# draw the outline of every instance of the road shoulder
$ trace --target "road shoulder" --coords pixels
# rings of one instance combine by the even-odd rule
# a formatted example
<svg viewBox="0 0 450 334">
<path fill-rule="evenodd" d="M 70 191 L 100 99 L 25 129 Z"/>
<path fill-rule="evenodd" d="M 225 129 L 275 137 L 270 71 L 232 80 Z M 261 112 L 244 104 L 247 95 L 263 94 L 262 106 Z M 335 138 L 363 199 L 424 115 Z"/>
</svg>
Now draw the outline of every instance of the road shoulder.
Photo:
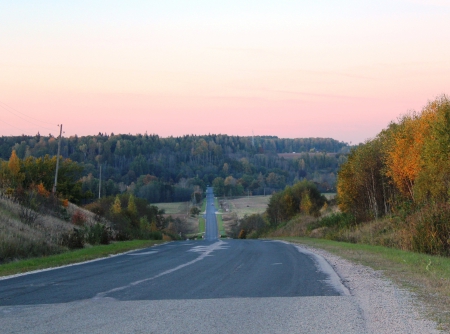
<svg viewBox="0 0 450 334">
<path fill-rule="evenodd" d="M 359 307 L 368 333 L 443 333 L 436 329 L 438 325 L 434 322 L 425 318 L 426 310 L 425 306 L 421 305 L 417 299 L 416 295 L 409 291 L 400 288 L 381 273 L 363 265 L 353 263 L 336 255 L 330 253 L 324 250 L 295 242 L 295 245 L 317 254 L 326 259 L 340 277 L 343 283 L 349 290 Z"/>
</svg>

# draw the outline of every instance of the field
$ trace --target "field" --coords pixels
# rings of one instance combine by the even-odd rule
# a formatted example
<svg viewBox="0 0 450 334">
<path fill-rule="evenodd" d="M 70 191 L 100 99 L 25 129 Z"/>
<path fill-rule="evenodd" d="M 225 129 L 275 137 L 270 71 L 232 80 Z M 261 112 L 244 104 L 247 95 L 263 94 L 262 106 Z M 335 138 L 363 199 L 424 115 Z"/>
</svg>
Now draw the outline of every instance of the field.
<svg viewBox="0 0 450 334">
<path fill-rule="evenodd" d="M 189 212 L 190 202 L 176 202 L 172 203 L 158 203 L 154 204 L 156 206 L 160 209 L 164 209 L 166 215 L 170 215 L 175 216 L 183 215 L 185 216 L 189 214 Z"/>
<path fill-rule="evenodd" d="M 184 229 L 186 234 L 195 234 L 201 232 L 201 226 L 199 226 L 199 218 L 202 214 L 198 216 L 194 217 L 190 215 L 189 211 L 192 205 L 191 202 L 175 202 L 171 203 L 155 203 L 154 205 L 161 209 L 165 210 L 165 217 L 171 216 L 174 218 L 178 218 L 184 222 Z"/>
<path fill-rule="evenodd" d="M 320 152 L 305 152 L 297 153 L 294 152 L 290 153 L 280 153 L 279 152 L 278 157 L 288 159 L 297 159 L 302 158 L 305 154 L 314 155 L 320 155 L 324 154 Z M 334 156 L 337 154 L 335 153 L 325 153 L 328 156 Z"/>
<path fill-rule="evenodd" d="M 263 213 L 266 209 L 268 203 L 270 199 L 270 196 L 249 196 L 251 197 L 227 198 L 222 198 L 218 199 L 221 215 L 221 227 L 220 225 L 221 234 L 223 230 L 226 234 L 229 234 L 232 228 L 237 224 L 238 220 L 242 218 L 246 215 L 250 215 L 254 214 Z"/>
<path fill-rule="evenodd" d="M 249 197 L 244 197 L 229 199 L 220 199 L 219 203 L 225 214 L 229 214 L 234 213 L 237 215 L 237 218 L 242 218 L 246 215 L 261 213 L 265 211 L 268 203 L 270 199 L 270 196 L 251 196 Z"/>
</svg>

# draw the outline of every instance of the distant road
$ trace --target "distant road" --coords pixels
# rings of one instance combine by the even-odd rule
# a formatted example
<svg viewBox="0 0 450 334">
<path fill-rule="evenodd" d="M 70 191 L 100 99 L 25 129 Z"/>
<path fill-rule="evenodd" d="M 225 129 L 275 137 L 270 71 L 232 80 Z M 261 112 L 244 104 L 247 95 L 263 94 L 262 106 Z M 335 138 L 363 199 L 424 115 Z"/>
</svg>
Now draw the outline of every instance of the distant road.
<svg viewBox="0 0 450 334">
<path fill-rule="evenodd" d="M 213 188 L 208 186 L 206 193 L 206 200 L 207 200 L 205 217 L 206 221 L 205 228 L 205 239 L 210 241 L 217 240 L 219 236 L 218 233 L 218 229 L 215 211 L 216 212 L 219 209 L 215 207 L 214 200 Z"/>
<path fill-rule="evenodd" d="M 324 260 L 307 253 L 302 253 L 294 245 L 273 241 L 251 240 L 218 240 L 213 206 L 208 203 L 206 213 L 207 218 L 206 240 L 196 241 L 173 242 L 112 257 L 106 259 L 8 279 L 0 281 L 0 332 L 7 333 L 234 333 L 365 333 L 359 309 L 331 268 Z"/>
</svg>

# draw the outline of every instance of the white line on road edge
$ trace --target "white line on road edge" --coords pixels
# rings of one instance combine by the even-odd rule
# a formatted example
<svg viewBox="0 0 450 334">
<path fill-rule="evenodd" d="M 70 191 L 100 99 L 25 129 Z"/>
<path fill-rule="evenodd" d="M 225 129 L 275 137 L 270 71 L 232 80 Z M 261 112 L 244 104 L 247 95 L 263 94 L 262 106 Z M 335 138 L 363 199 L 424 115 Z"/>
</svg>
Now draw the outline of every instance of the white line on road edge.
<svg viewBox="0 0 450 334">
<path fill-rule="evenodd" d="M 349 290 L 343 285 L 341 280 L 337 273 L 336 273 L 332 267 L 326 260 L 326 259 L 319 255 L 305 249 L 300 246 L 289 243 L 289 242 L 274 240 L 274 241 L 292 245 L 297 248 L 300 253 L 310 256 L 314 261 L 318 269 L 329 277 L 326 281 L 329 284 L 343 296 L 351 296 Z"/>
<path fill-rule="evenodd" d="M 142 248 L 131 250 L 124 252 L 116 254 L 111 254 L 107 256 L 81 262 L 74 263 L 65 265 L 48 268 L 36 270 L 31 271 L 17 274 L 0 277 L 0 281 L 18 277 L 23 276 L 54 270 L 63 268 L 68 267 L 80 265 L 103 260 L 119 256 L 124 255 L 144 249 L 148 248 L 147 246 L 146 248 Z M 154 247 L 164 245 L 166 244 L 160 244 L 155 246 L 151 246 L 149 247 Z"/>
<path fill-rule="evenodd" d="M 222 244 L 226 243 L 220 240 L 219 241 L 206 247 L 204 252 L 200 256 L 193 260 L 180 265 L 174 268 L 165 271 L 157 275 L 142 280 L 136 281 L 124 286 L 116 288 L 103 292 L 97 294 L 93 299 L 104 298 L 107 294 L 116 292 L 124 290 L 132 287 L 152 280 L 171 273 L 179 270 L 183 268 L 191 265 L 197 262 L 202 260 L 215 250 L 222 249 Z"/>
</svg>

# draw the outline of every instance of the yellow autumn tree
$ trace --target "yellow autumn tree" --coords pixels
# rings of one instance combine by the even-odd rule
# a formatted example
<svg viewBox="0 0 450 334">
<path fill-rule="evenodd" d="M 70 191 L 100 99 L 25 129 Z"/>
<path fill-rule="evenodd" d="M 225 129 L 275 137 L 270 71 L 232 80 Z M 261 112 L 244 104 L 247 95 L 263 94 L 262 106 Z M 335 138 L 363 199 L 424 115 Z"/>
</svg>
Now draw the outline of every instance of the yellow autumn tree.
<svg viewBox="0 0 450 334">
<path fill-rule="evenodd" d="M 127 209 L 130 214 L 134 216 L 138 215 L 137 214 L 137 208 L 135 202 L 134 197 L 131 193 L 129 199 Z"/>
<path fill-rule="evenodd" d="M 403 116 L 397 126 L 393 127 L 392 134 L 386 149 L 386 175 L 392 179 L 400 193 L 412 200 L 415 201 L 414 190 L 415 181 L 421 170 L 423 165 L 422 156 L 425 140 L 429 137 L 430 126 L 436 117 L 436 105 L 431 103 L 423 109 L 421 113 L 413 113 Z"/>
<path fill-rule="evenodd" d="M 421 160 L 422 166 L 417 178 L 415 196 L 421 202 L 445 203 L 450 201 L 450 101 L 448 97 L 444 95 L 429 103 L 426 109 L 433 110 L 435 117 L 429 122 L 430 128 L 428 132 L 428 136 L 425 140 Z"/>
<path fill-rule="evenodd" d="M 122 210 L 121 203 L 119 196 L 116 196 L 115 200 L 111 208 L 111 212 L 114 214 L 120 214 Z"/>
<path fill-rule="evenodd" d="M 311 210 L 313 206 L 312 202 L 310 198 L 309 193 L 308 191 L 304 191 L 301 198 L 300 208 L 301 212 L 302 212 L 306 214 L 310 214 Z"/>
<path fill-rule="evenodd" d="M 24 174 L 20 172 L 21 168 L 21 161 L 18 157 L 15 150 L 13 150 L 10 157 L 9 161 L 6 163 L 2 163 L 1 168 L 1 179 L 2 187 L 10 187 L 14 189 L 22 186 L 22 182 L 24 179 Z"/>
</svg>

